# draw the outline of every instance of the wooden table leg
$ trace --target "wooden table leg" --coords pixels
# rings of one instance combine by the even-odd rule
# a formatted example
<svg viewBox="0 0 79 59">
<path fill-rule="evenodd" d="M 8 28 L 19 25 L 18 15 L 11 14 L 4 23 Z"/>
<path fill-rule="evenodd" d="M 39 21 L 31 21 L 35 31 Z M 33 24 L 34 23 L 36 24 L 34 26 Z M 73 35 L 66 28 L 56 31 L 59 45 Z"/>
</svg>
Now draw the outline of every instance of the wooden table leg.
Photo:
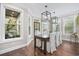
<svg viewBox="0 0 79 59">
<path fill-rule="evenodd" d="M 47 50 L 46 39 L 44 42 L 44 54 L 46 55 Z"/>
<path fill-rule="evenodd" d="M 41 42 L 41 47 L 40 47 L 42 51 L 42 40 Z"/>
<path fill-rule="evenodd" d="M 36 38 L 34 36 L 34 55 L 36 55 Z"/>
</svg>

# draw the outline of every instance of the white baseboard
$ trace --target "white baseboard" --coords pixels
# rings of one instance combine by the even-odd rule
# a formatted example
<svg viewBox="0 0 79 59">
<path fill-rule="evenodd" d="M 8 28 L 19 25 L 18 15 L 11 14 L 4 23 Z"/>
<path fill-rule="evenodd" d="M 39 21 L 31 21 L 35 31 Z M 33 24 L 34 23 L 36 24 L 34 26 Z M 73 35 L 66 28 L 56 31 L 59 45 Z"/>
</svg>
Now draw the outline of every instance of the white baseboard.
<svg viewBox="0 0 79 59">
<path fill-rule="evenodd" d="M 0 51 L 0 54 L 3 54 L 14 50 L 27 46 L 31 43 L 32 40 L 30 40 L 26 45 L 26 43 L 22 45 L 17 46 L 8 48 Z"/>
<path fill-rule="evenodd" d="M 27 46 L 30 44 L 33 39 L 33 37 L 27 44 Z"/>
</svg>

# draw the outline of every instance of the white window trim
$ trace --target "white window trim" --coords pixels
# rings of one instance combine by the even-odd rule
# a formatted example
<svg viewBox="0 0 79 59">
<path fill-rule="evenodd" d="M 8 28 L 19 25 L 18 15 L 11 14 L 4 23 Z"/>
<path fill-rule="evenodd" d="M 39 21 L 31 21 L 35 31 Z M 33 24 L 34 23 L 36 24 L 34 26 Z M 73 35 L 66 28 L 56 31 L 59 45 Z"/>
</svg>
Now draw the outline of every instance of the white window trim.
<svg viewBox="0 0 79 59">
<path fill-rule="evenodd" d="M 77 13 L 71 14 L 67 16 L 72 16 L 73 15 L 73 32 L 76 32 L 76 19 L 75 19 L 78 14 L 78 11 Z M 64 23 L 63 24 L 63 35 L 67 35 L 65 32 L 65 23 Z M 64 19 L 64 16 L 63 18 L 61 19 Z M 63 20 L 63 22 L 65 21 Z"/>
<path fill-rule="evenodd" d="M 23 18 L 24 20 L 23 15 L 24 14 L 23 10 L 12 5 L 6 4 L 2 4 L 1 7 L 1 18 L 3 21 L 3 31 L 2 29 L 3 33 L 2 31 L 2 37 L 3 37 L 0 41 L 0 43 L 9 42 L 18 40 L 22 40 L 23 38 Z M 13 38 L 5 39 L 5 8 L 6 8 L 18 11 L 21 13 L 21 17 L 20 18 L 21 23 L 20 26 L 21 24 L 20 29 L 20 37 L 18 38 Z"/>
</svg>

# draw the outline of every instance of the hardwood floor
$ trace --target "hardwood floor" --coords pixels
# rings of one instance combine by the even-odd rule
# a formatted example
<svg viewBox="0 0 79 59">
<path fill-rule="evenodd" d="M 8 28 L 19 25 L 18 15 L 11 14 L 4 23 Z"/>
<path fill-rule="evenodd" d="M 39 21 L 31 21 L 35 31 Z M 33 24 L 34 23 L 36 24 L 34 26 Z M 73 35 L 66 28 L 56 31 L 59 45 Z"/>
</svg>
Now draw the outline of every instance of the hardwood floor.
<svg viewBox="0 0 79 59">
<path fill-rule="evenodd" d="M 59 56 L 79 56 L 79 43 L 74 43 L 66 41 L 62 41 L 64 42 L 61 44 L 62 45 L 58 47 L 56 51 L 55 53 L 54 51 L 54 55 Z"/>
<path fill-rule="evenodd" d="M 58 47 L 56 51 L 55 51 L 50 55 L 51 54 L 47 53 L 47 56 L 78 56 L 79 54 L 79 43 L 74 43 L 66 41 L 62 41 L 64 42 Z M 30 45 L 29 43 L 29 46 L 24 47 L 10 52 L 0 55 L 1 56 L 34 56 L 36 53 L 36 56 L 44 56 L 43 52 L 42 54 L 43 51 L 42 51 L 37 48 L 36 49 L 34 52 L 33 40 Z"/>
</svg>

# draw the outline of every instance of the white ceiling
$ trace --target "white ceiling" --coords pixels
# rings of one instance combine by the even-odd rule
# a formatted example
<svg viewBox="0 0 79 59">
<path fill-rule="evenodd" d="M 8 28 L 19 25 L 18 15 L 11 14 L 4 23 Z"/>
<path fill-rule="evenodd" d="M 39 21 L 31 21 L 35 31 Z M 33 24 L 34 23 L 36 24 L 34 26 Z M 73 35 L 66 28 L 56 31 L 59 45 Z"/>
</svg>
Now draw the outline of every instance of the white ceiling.
<svg viewBox="0 0 79 59">
<path fill-rule="evenodd" d="M 51 14 L 54 15 L 59 16 L 67 14 L 72 12 L 75 11 L 79 10 L 79 3 L 13 3 L 11 4 L 16 5 L 24 9 L 29 9 L 34 16 L 39 17 L 40 17 L 42 11 L 43 12 L 45 10 L 44 6 L 47 5 L 48 5 L 48 9 L 50 12 L 54 12 L 52 11 L 55 10 L 55 14 Z"/>
</svg>

